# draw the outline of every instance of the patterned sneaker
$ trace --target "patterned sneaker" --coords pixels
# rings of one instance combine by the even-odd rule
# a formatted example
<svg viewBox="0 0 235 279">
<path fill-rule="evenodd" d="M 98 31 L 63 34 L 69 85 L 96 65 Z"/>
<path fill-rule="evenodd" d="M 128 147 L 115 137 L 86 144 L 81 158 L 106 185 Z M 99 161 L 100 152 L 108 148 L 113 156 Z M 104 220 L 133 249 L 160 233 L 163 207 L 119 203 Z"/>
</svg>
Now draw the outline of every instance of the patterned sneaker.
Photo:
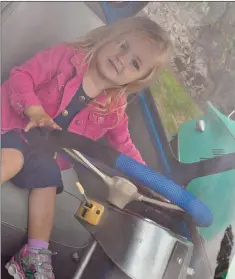
<svg viewBox="0 0 235 279">
<path fill-rule="evenodd" d="M 51 263 L 51 256 L 54 254 L 50 251 L 45 249 L 39 250 L 35 253 L 32 252 L 27 250 L 27 245 L 25 245 L 11 260 L 10 262 L 6 264 L 6 270 L 7 268 L 9 274 L 15 278 L 13 279 L 55 279 Z"/>
</svg>

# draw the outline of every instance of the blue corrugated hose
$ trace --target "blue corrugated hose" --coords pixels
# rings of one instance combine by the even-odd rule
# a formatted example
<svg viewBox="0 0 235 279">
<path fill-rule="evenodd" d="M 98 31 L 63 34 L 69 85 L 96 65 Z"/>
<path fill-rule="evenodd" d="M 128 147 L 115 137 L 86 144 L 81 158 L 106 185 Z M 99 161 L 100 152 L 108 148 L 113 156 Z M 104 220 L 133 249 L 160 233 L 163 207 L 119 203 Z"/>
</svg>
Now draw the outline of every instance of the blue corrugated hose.
<svg viewBox="0 0 235 279">
<path fill-rule="evenodd" d="M 185 210 L 185 212 L 191 215 L 196 224 L 201 227 L 206 227 L 210 226 L 213 222 L 213 215 L 209 208 L 205 204 L 199 200 L 190 192 L 184 189 L 171 180 L 168 179 L 162 175 L 157 173 L 153 170 L 146 166 L 141 164 L 129 157 L 123 154 L 121 154 L 116 161 L 116 168 L 135 180 L 145 185 L 151 189 L 159 193 L 168 199 L 173 203 Z"/>
</svg>

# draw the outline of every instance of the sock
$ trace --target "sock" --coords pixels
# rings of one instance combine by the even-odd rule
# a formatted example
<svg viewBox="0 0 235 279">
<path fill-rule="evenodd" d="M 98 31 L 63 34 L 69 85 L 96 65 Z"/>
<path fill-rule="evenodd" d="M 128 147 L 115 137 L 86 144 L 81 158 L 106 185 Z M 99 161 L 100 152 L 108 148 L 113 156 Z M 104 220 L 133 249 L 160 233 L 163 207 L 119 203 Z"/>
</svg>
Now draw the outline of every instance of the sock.
<svg viewBox="0 0 235 279">
<path fill-rule="evenodd" d="M 42 249 L 48 249 L 49 245 L 49 243 L 42 240 L 34 239 L 28 239 L 28 250 L 30 250 L 32 252 L 36 252 Z"/>
</svg>

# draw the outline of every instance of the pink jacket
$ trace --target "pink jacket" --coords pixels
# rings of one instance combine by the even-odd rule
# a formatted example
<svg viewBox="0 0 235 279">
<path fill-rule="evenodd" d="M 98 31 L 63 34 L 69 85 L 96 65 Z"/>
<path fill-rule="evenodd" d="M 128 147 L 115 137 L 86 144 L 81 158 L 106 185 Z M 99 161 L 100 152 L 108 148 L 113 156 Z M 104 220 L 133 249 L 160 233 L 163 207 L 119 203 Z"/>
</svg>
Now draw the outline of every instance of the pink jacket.
<svg viewBox="0 0 235 279">
<path fill-rule="evenodd" d="M 23 129 L 29 120 L 22 113 L 27 106 L 40 105 L 53 119 L 64 110 L 71 100 L 82 82 L 87 67 L 82 64 L 84 55 L 80 52 L 67 45 L 62 45 L 57 45 L 49 49 L 40 52 L 21 66 L 13 68 L 8 79 L 2 85 L 2 110 L 1 115 L 2 127 L 2 133 L 15 129 Z M 140 154 L 132 142 L 128 129 L 128 118 L 122 105 L 118 112 L 113 112 L 107 115 L 102 115 L 91 106 L 88 106 L 79 112 L 70 124 L 68 131 L 82 135 L 97 141 L 101 137 L 106 136 L 111 146 L 115 149 L 123 153 L 144 164 Z M 58 163 L 63 170 L 69 166 L 59 158 Z M 96 98 L 100 102 L 105 102 L 105 95 L 102 94 Z M 74 77 L 74 67 L 77 71 Z M 118 115 L 119 112 L 119 121 L 117 125 Z M 121 101 L 126 102 L 126 99 Z"/>
</svg>

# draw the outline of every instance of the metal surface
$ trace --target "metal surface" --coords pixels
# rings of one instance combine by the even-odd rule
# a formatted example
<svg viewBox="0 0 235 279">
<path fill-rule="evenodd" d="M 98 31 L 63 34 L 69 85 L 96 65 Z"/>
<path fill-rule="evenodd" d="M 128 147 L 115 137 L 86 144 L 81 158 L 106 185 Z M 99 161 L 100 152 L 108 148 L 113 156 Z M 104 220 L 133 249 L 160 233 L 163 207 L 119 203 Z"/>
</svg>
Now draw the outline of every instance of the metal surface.
<svg viewBox="0 0 235 279">
<path fill-rule="evenodd" d="M 97 246 L 97 241 L 94 240 L 81 259 L 79 266 L 74 276 L 73 275 L 73 279 L 81 279 L 84 272 Z"/>
<path fill-rule="evenodd" d="M 148 278 L 149 279 L 163 278 L 165 272 L 176 243 L 182 244 L 186 247 L 187 251 L 183 256 L 183 261 L 178 279 L 183 279 L 187 278 L 187 271 L 193 251 L 193 244 L 189 242 L 185 239 L 167 230 L 153 222 L 145 219 L 138 216 L 126 213 L 110 207 L 109 214 L 94 234 L 96 239 L 113 262 L 131 278 L 140 279 Z"/>
<path fill-rule="evenodd" d="M 175 246 L 172 252 L 172 254 L 168 262 L 168 264 L 166 270 L 164 274 L 163 279 L 180 278 L 181 276 L 182 271 L 184 272 L 184 277 L 185 275 L 185 270 L 183 270 L 183 269 L 187 268 L 182 266 L 184 266 L 184 260 L 187 258 L 188 248 L 187 246 L 181 243 L 177 242 L 176 242 Z"/>
<path fill-rule="evenodd" d="M 191 224 L 189 230 L 190 228 L 190 233 L 194 246 L 193 256 L 191 262 L 191 267 L 195 272 L 194 276 L 192 277 L 189 273 L 188 275 L 188 279 L 214 279 L 214 271 L 215 271 L 212 267 L 211 269 L 210 260 L 206 251 L 205 242 L 198 232 L 197 228 L 195 228 L 193 224 Z M 214 250 L 217 247 L 213 247 Z"/>
<path fill-rule="evenodd" d="M 222 114 L 219 110 L 209 103 L 208 105 L 207 112 L 203 117 L 207 127 L 203 133 L 198 133 L 195 129 L 197 119 L 194 119 L 180 126 L 178 135 L 179 159 L 182 163 L 205 162 L 210 158 L 214 159 L 214 164 L 211 164 L 211 169 L 213 168 L 216 172 L 213 174 L 193 179 L 188 185 L 187 189 L 207 205 L 211 210 L 214 216 L 214 221 L 212 225 L 205 229 L 200 229 L 200 232 L 207 241 L 209 246 L 209 242 L 214 239 L 233 222 L 235 209 L 234 204 L 235 189 L 234 184 L 235 178 L 234 161 L 233 157 L 230 163 L 231 169 L 225 170 L 224 167 L 227 163 L 222 159 L 228 156 L 233 156 L 235 149 L 235 121 Z M 216 260 L 214 257 L 211 261 L 213 266 L 216 265 Z M 188 140 L 188 135 L 191 135 L 190 140 Z M 221 187 L 221 185 L 226 185 L 226 187 Z M 218 245 L 217 249 L 219 249 L 220 242 Z"/>
</svg>

